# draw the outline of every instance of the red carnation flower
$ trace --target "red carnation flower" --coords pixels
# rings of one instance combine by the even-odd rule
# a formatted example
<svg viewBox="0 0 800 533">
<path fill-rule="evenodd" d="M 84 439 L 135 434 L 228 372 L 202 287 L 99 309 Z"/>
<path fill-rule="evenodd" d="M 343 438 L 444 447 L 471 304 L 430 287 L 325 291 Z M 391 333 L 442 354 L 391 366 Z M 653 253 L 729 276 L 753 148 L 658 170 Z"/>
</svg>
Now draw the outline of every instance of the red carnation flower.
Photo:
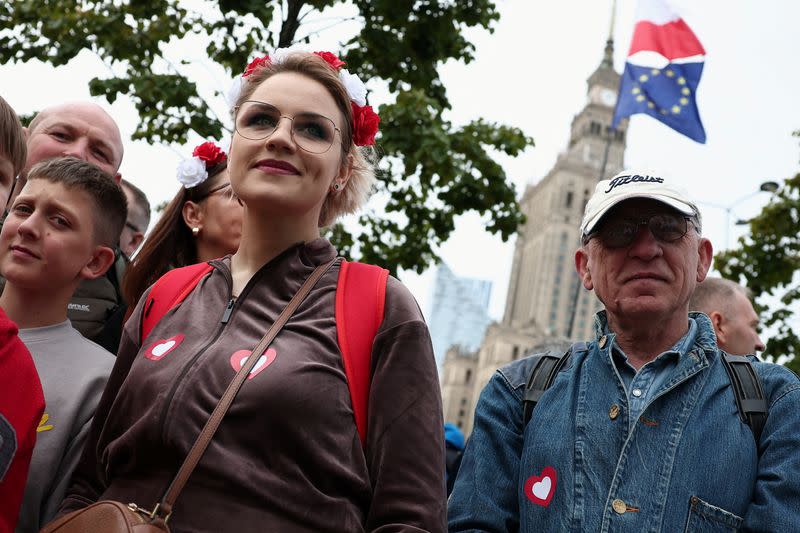
<svg viewBox="0 0 800 533">
<path fill-rule="evenodd" d="M 327 62 L 334 70 L 338 71 L 341 67 L 345 66 L 346 63 L 340 59 L 334 54 L 328 51 L 320 52 L 318 51 L 313 53 L 319 56 Z"/>
<path fill-rule="evenodd" d="M 212 142 L 205 142 L 195 148 L 192 155 L 200 159 L 205 162 L 206 168 L 210 168 L 226 161 L 227 157 L 226 153 Z"/>
<path fill-rule="evenodd" d="M 243 77 L 247 77 L 258 69 L 271 63 L 270 55 L 266 55 L 261 57 L 257 57 L 248 64 L 242 76 Z"/>
<path fill-rule="evenodd" d="M 374 144 L 380 121 L 380 117 L 374 112 L 371 106 L 367 105 L 361 107 L 351 101 L 351 105 L 353 113 L 353 142 L 358 146 L 368 146 Z"/>
</svg>

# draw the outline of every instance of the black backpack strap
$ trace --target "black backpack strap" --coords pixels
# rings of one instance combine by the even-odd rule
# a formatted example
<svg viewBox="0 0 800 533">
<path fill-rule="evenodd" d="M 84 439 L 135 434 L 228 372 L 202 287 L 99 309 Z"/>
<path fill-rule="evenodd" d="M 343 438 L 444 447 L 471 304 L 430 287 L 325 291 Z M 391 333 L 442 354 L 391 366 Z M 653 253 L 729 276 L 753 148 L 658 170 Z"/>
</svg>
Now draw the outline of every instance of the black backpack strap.
<svg viewBox="0 0 800 533">
<path fill-rule="evenodd" d="M 768 414 L 767 403 L 763 391 L 760 379 L 752 363 L 747 357 L 731 355 L 721 352 L 723 363 L 730 379 L 739 413 L 743 421 L 750 426 L 757 445 L 760 441 L 760 437 Z"/>
<path fill-rule="evenodd" d="M 523 402 L 523 426 L 527 425 L 532 415 L 533 410 L 543 394 L 552 384 L 559 372 L 568 367 L 573 351 L 583 351 L 587 349 L 586 343 L 580 342 L 574 344 L 562 355 L 558 356 L 548 352 L 536 354 L 531 356 L 534 361 L 527 382 Z"/>
</svg>

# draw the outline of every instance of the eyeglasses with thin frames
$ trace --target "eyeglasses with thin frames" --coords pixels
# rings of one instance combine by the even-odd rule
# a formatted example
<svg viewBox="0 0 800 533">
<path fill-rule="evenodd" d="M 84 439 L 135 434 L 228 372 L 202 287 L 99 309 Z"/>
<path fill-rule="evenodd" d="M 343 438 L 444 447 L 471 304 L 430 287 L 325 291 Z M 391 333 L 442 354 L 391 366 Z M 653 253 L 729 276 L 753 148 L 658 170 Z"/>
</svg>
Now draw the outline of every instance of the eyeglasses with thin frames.
<svg viewBox="0 0 800 533">
<path fill-rule="evenodd" d="M 220 193 L 224 195 L 224 200 L 229 202 L 235 200 L 240 204 L 238 205 L 243 205 L 240 199 L 236 195 L 233 190 L 230 182 L 226 182 L 213 188 L 209 191 L 201 198 L 196 201 L 202 201 L 208 198 L 213 195 Z"/>
<path fill-rule="evenodd" d="M 333 145 L 337 131 L 341 135 L 341 131 L 330 118 L 314 113 L 299 113 L 293 116 L 284 115 L 273 105 L 257 101 L 246 101 L 239 106 L 234 107 L 235 117 L 235 129 L 242 137 L 252 140 L 263 140 L 272 136 L 279 126 L 281 119 L 287 119 L 291 121 L 291 138 L 298 147 L 308 152 L 318 154 L 327 152 Z"/>
<path fill-rule="evenodd" d="M 128 221 L 126 221 L 124 225 L 126 227 L 132 231 L 137 233 L 140 232 L 139 228 L 135 226 L 135 225 Z"/>
</svg>

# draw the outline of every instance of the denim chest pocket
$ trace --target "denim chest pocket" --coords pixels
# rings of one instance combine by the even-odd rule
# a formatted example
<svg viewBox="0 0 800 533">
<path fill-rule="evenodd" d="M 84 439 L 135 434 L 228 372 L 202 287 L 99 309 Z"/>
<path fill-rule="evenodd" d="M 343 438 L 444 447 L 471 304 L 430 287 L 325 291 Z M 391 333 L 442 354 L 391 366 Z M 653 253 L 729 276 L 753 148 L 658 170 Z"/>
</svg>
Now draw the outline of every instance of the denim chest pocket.
<svg viewBox="0 0 800 533">
<path fill-rule="evenodd" d="M 684 533 L 718 533 L 737 532 L 742 525 L 743 521 L 741 517 L 710 504 L 695 496 L 691 496 L 689 503 L 689 511 Z"/>
</svg>

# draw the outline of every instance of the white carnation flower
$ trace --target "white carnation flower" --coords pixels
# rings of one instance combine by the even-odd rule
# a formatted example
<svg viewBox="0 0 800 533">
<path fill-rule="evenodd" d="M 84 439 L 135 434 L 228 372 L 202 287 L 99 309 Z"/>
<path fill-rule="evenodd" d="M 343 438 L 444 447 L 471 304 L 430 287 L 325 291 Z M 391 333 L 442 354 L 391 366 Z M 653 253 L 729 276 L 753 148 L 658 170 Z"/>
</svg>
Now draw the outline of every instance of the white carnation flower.
<svg viewBox="0 0 800 533">
<path fill-rule="evenodd" d="M 232 111 L 241 93 L 244 82 L 243 77 L 240 75 L 234 78 L 229 89 L 228 90 L 226 96 L 226 100 L 231 110 Z"/>
<path fill-rule="evenodd" d="M 307 51 L 305 47 L 299 44 L 295 44 L 288 47 L 280 48 L 277 49 L 269 55 L 271 61 L 275 64 L 280 64 L 288 56 L 294 53 L 299 52 L 305 52 Z"/>
<path fill-rule="evenodd" d="M 177 169 L 177 179 L 187 189 L 198 185 L 207 179 L 208 175 L 206 168 L 205 162 L 198 157 L 192 157 L 181 162 Z"/>
<path fill-rule="evenodd" d="M 367 88 L 357 75 L 351 74 L 346 69 L 342 69 L 339 73 L 340 79 L 345 87 L 350 98 L 354 102 L 360 107 L 362 107 L 366 105 Z"/>
</svg>

